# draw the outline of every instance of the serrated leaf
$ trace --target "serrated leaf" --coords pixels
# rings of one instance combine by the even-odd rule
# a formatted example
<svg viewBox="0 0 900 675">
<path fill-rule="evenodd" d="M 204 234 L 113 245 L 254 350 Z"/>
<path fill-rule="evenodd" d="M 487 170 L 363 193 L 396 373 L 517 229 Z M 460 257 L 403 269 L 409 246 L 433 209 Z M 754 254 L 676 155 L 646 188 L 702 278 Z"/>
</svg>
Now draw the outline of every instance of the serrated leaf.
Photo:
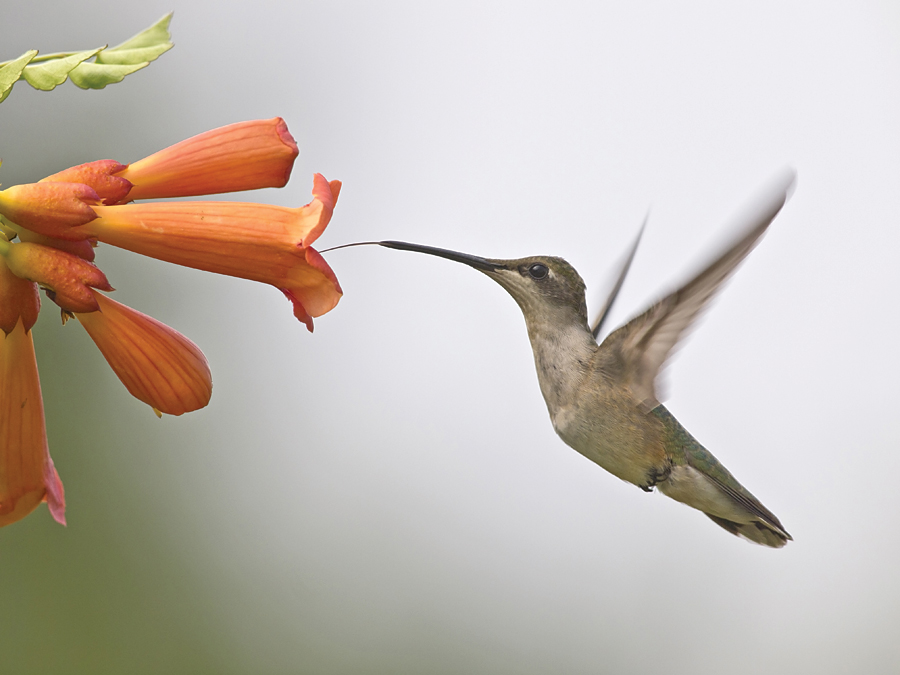
<svg viewBox="0 0 900 675">
<path fill-rule="evenodd" d="M 37 64 L 28 65 L 23 71 L 22 76 L 31 86 L 38 90 L 49 91 L 65 81 L 71 71 L 84 61 L 98 54 L 105 47 L 101 47 L 96 49 L 75 53 L 65 57 L 52 60 Z"/>
<path fill-rule="evenodd" d="M 143 68 L 174 46 L 168 28 L 173 14 L 169 13 L 147 29 L 112 49 L 103 47 L 83 52 L 50 54 L 38 56 L 37 50 L 30 50 L 15 60 L 0 64 L 0 103 L 6 99 L 16 81 L 23 78 L 36 89 L 50 91 L 69 78 L 77 86 L 84 89 L 101 89 L 110 84 L 119 82 L 126 76 Z M 86 60 L 96 56 L 94 63 Z"/>
<path fill-rule="evenodd" d="M 23 71 L 30 61 L 38 54 L 38 50 L 29 50 L 16 59 L 0 66 L 0 103 L 9 95 L 15 82 L 19 80 Z"/>
<path fill-rule="evenodd" d="M 163 53 L 175 46 L 170 42 L 159 45 L 132 49 L 108 49 L 100 53 L 94 63 L 103 64 L 130 65 L 141 63 L 148 63 L 154 60 Z"/>
<path fill-rule="evenodd" d="M 83 89 L 103 89 L 106 85 L 119 82 L 126 76 L 149 65 L 149 62 L 127 65 L 89 63 L 82 63 L 69 73 L 70 80 L 77 86 Z"/>
</svg>

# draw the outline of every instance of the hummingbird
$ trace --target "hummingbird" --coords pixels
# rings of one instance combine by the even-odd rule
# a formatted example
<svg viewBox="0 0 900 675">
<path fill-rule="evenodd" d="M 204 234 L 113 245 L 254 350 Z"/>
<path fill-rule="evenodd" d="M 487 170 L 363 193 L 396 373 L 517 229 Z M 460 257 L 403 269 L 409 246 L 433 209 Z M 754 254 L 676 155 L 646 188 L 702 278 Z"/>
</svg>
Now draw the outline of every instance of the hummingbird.
<svg viewBox="0 0 900 675">
<path fill-rule="evenodd" d="M 784 177 L 745 224 L 736 240 L 694 277 L 597 343 L 599 334 L 628 271 L 641 237 L 637 236 L 606 302 L 593 323 L 588 325 L 584 282 L 576 270 L 561 257 L 539 256 L 511 259 L 486 258 L 434 247 L 396 241 L 366 242 L 393 249 L 423 253 L 465 264 L 494 280 L 512 296 L 522 311 L 533 352 L 540 388 L 556 433 L 568 445 L 615 476 L 650 493 L 655 488 L 664 495 L 700 511 L 730 533 L 765 546 L 779 548 L 792 539 L 779 520 L 676 420 L 662 402 L 660 371 L 694 321 L 741 261 L 750 253 L 787 200 L 794 182 L 793 173 Z"/>
</svg>

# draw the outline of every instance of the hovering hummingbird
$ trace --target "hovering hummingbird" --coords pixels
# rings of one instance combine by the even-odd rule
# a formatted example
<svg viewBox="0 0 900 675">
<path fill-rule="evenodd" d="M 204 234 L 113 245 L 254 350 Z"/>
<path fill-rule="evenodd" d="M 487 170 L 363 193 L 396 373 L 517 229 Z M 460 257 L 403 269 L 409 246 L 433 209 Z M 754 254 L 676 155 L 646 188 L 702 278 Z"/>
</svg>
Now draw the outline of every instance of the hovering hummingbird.
<svg viewBox="0 0 900 675">
<path fill-rule="evenodd" d="M 466 264 L 493 279 L 513 297 L 522 310 L 533 351 L 539 383 L 555 430 L 564 442 L 617 477 L 649 492 L 656 488 L 665 495 L 705 513 L 710 519 L 731 533 L 768 547 L 781 547 L 792 539 L 777 517 L 737 481 L 727 469 L 687 431 L 661 403 L 659 373 L 679 341 L 721 285 L 751 251 L 784 204 L 794 183 L 792 173 L 751 219 L 742 235 L 698 275 L 610 334 L 599 346 L 596 340 L 630 266 L 641 235 L 635 241 L 606 302 L 592 326 L 588 326 L 584 282 L 574 268 L 560 257 L 536 256 L 509 260 L 484 258 L 443 249 L 395 241 L 367 242 L 394 249 L 425 253 Z"/>
</svg>

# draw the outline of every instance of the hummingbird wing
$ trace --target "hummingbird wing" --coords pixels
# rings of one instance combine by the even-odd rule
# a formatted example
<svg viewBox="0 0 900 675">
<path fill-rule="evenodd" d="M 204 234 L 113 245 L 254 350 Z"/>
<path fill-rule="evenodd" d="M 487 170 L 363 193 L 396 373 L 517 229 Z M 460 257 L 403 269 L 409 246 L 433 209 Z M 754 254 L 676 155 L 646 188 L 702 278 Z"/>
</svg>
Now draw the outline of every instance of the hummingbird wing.
<svg viewBox="0 0 900 675">
<path fill-rule="evenodd" d="M 608 315 L 615 301 L 629 270 L 647 223 L 649 216 L 649 210 L 642 224 L 637 236 L 634 241 L 631 248 L 623 260 L 622 266 L 615 282 L 604 305 L 598 313 L 591 329 L 593 337 L 596 339 L 600 333 L 604 322 Z"/>
<path fill-rule="evenodd" d="M 749 218 L 744 234 L 695 277 L 619 329 L 614 333 L 625 369 L 622 375 L 634 394 L 641 400 L 648 410 L 655 408 L 663 397 L 658 390 L 662 388 L 657 381 L 661 369 L 689 328 L 724 282 L 728 279 L 738 265 L 752 250 L 785 203 L 793 187 L 795 175 L 791 170 L 788 175 L 779 178 L 776 188 L 762 201 L 753 216 Z"/>
</svg>

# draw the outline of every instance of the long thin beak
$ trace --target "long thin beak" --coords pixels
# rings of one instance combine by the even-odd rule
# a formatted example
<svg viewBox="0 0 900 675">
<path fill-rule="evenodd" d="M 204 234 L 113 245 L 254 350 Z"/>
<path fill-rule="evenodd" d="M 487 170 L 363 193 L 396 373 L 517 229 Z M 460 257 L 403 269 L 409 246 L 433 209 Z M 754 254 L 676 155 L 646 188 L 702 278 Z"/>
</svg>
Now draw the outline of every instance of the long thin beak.
<svg viewBox="0 0 900 675">
<path fill-rule="evenodd" d="M 505 268 L 503 264 L 480 257 L 444 249 L 433 247 L 396 241 L 382 241 L 380 242 L 373 242 L 381 246 L 394 249 L 419 252 L 444 258 L 465 264 L 481 271 L 489 272 Z"/>
</svg>

